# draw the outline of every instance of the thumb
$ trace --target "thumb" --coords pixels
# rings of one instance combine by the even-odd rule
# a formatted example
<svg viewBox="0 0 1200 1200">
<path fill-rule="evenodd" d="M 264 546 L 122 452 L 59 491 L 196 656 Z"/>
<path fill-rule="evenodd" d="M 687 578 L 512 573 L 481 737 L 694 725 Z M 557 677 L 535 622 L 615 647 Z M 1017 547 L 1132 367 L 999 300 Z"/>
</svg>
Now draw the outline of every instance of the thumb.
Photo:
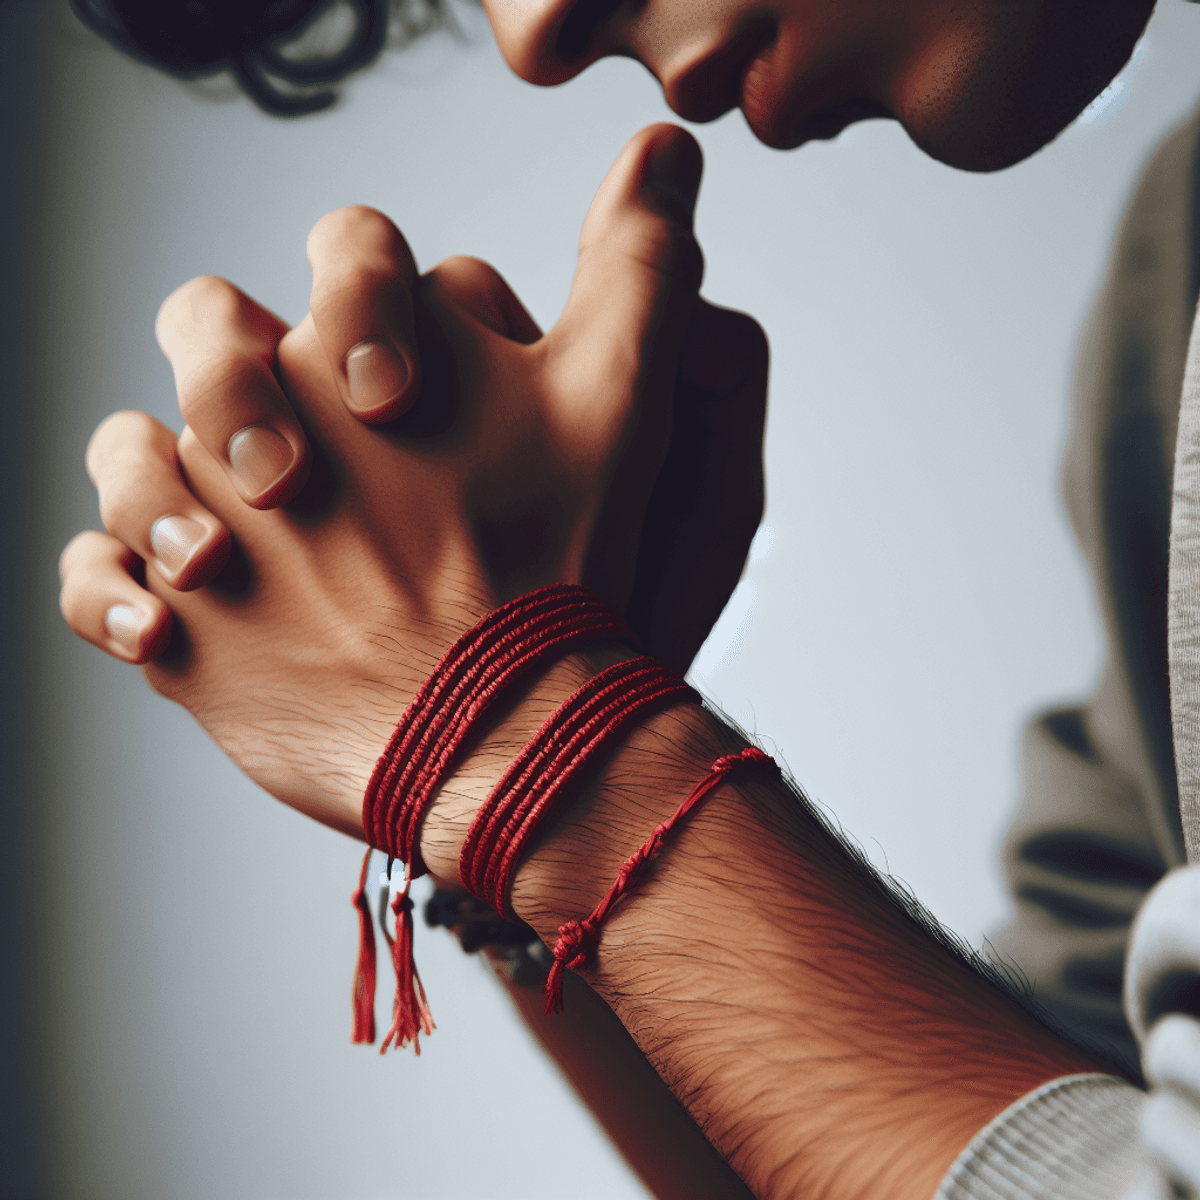
<svg viewBox="0 0 1200 1200">
<path fill-rule="evenodd" d="M 590 423 L 602 450 L 615 430 L 628 430 L 627 421 L 636 409 L 659 397 L 663 440 L 669 432 L 671 398 L 686 331 L 696 303 L 703 272 L 703 258 L 692 231 L 692 217 L 704 163 L 696 139 L 676 126 L 657 123 L 632 137 L 606 176 L 586 216 L 580 239 L 578 266 L 567 305 L 549 337 L 551 360 L 568 375 L 567 386 L 554 391 L 576 409 L 569 414 L 576 433 L 585 435 Z"/>
</svg>

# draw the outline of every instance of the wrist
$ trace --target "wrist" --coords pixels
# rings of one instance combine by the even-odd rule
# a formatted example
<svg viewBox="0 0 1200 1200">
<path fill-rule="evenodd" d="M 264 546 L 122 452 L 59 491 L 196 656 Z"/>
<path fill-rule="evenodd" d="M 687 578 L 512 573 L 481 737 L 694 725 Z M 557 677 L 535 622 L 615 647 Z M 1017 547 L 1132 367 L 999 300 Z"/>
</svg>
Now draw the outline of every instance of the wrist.
<svg viewBox="0 0 1200 1200">
<path fill-rule="evenodd" d="M 640 846 L 657 825 L 670 816 L 720 755 L 743 748 L 744 744 L 697 703 L 681 703 L 655 714 L 632 729 L 539 837 L 513 877 L 511 907 L 551 945 L 562 923 L 589 914 L 607 890 L 628 856 Z M 644 888 L 639 887 L 638 907 L 642 907 Z M 663 858 L 668 861 L 676 852 L 674 846 Z"/>
<path fill-rule="evenodd" d="M 555 710 L 583 684 L 610 665 L 636 657 L 634 649 L 616 642 L 596 645 L 566 655 L 510 690 L 478 738 L 468 745 L 454 774 L 441 788 L 421 827 L 420 854 L 438 886 L 460 888 L 459 858 L 470 827 L 484 803 L 520 751 Z"/>
</svg>

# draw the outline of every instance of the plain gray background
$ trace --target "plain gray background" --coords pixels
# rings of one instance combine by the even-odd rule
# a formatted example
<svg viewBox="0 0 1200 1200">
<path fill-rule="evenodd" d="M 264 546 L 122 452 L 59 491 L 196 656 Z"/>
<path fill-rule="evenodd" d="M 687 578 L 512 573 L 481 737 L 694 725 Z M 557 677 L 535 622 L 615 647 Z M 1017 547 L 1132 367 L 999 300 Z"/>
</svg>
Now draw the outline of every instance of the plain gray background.
<svg viewBox="0 0 1200 1200">
<path fill-rule="evenodd" d="M 152 339 L 153 314 L 166 294 L 195 273 L 222 273 L 293 322 L 307 309 L 306 232 L 322 213 L 352 201 L 376 205 L 400 223 L 423 266 L 460 251 L 493 261 L 543 324 L 552 323 L 569 289 L 577 231 L 590 197 L 624 140 L 644 123 L 669 116 L 653 81 L 633 62 L 608 61 L 553 92 L 531 88 L 509 75 L 476 12 L 456 7 L 460 33 L 435 33 L 353 80 L 334 112 L 289 123 L 266 118 L 225 87 L 187 87 L 119 57 L 54 5 L 21 0 L 2 7 L 6 233 L 5 492 L 11 546 L 6 658 L 9 750 L 9 1057 L 21 1068 L 8 1154 L 27 1194 L 74 1200 L 347 1200 L 641 1196 L 643 1192 L 522 1033 L 482 968 L 445 936 L 418 930 L 418 955 L 439 1027 L 419 1060 L 348 1045 L 357 844 L 303 821 L 243 780 L 184 713 L 150 693 L 137 674 L 73 639 L 57 615 L 55 561 L 63 543 L 97 518 L 81 455 L 92 428 L 114 408 L 141 407 L 178 428 L 170 375 Z M 745 581 L 695 668 L 703 687 L 785 759 L 801 782 L 945 922 L 976 944 L 1005 917 L 996 848 L 1016 791 L 1016 740 L 1021 720 L 1039 705 L 1080 695 L 1095 678 L 1102 649 L 1085 576 L 1058 506 L 1056 480 L 1074 343 L 1139 164 L 1200 94 L 1200 8 L 1167 0 L 1111 102 L 1030 162 L 995 177 L 969 177 L 925 160 L 895 126 L 876 122 L 786 155 L 756 145 L 736 113 L 697 132 L 708 158 L 697 228 L 708 258 L 707 296 L 757 315 L 773 344 L 767 519 Z"/>
</svg>

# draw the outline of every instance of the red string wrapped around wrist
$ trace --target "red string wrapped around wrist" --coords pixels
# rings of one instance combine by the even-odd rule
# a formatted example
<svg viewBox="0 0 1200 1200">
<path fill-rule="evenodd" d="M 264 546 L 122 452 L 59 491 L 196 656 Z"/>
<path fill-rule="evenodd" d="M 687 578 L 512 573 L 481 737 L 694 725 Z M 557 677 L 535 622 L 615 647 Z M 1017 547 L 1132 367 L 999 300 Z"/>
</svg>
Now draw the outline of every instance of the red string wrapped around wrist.
<svg viewBox="0 0 1200 1200">
<path fill-rule="evenodd" d="M 464 886 L 502 915 L 516 919 L 508 904 L 512 875 L 534 835 L 576 778 L 632 723 L 677 702 L 699 697 L 680 677 L 652 658 L 640 657 L 614 664 L 583 685 L 550 716 L 498 783 L 475 818 L 460 855 L 459 875 Z"/>
<path fill-rule="evenodd" d="M 502 915 L 518 920 L 509 903 L 514 873 L 534 837 L 578 775 L 592 765 L 631 724 L 680 701 L 699 699 L 683 679 L 652 658 L 639 657 L 612 665 L 579 688 L 549 718 L 502 777 L 475 818 L 460 855 L 459 874 L 462 885 Z M 661 853 L 670 834 L 691 815 L 731 771 L 744 764 L 767 764 L 777 771 L 773 758 L 751 746 L 736 754 L 721 756 L 671 816 L 656 826 L 645 843 L 624 862 L 614 883 L 594 911 L 582 921 L 571 920 L 561 927 L 553 951 L 555 960 L 546 983 L 546 1014 L 562 1011 L 562 972 L 583 966 L 594 952 L 602 924 L 644 867 Z"/>
<path fill-rule="evenodd" d="M 600 929 L 612 910 L 633 885 L 640 871 L 661 853 L 669 836 L 693 813 L 733 769 L 744 764 L 768 764 L 777 772 L 778 766 L 771 757 L 755 747 L 748 747 L 739 753 L 723 756 L 715 761 L 709 773 L 693 790 L 673 814 L 655 827 L 645 843 L 625 861 L 612 885 L 595 909 L 583 921 L 570 920 L 558 929 L 558 937 L 552 949 L 554 961 L 545 986 L 547 1014 L 562 1012 L 562 991 L 564 970 L 583 967 L 594 953 L 599 940 Z"/>
<path fill-rule="evenodd" d="M 362 820 L 368 846 L 385 850 L 390 860 L 398 859 L 406 865 L 404 881 L 392 904 L 397 930 L 389 942 L 397 982 L 392 1021 L 381 1047 L 383 1053 L 394 1043 L 419 1050 L 419 1034 L 434 1028 L 412 953 L 412 902 L 408 895 L 412 880 L 427 872 L 418 850 L 421 823 L 439 787 L 447 779 L 463 746 L 506 689 L 538 665 L 591 641 L 614 640 L 637 644 L 636 636 L 597 594 L 577 585 L 558 584 L 543 588 L 498 607 L 459 638 L 442 657 L 406 709 L 374 770 L 364 796 Z M 360 921 L 360 944 L 353 988 L 355 1042 L 373 1041 L 375 946 L 365 894 L 370 848 L 353 899 Z"/>
<path fill-rule="evenodd" d="M 392 903 L 397 933 L 387 937 L 397 981 L 392 1022 L 380 1050 L 411 1043 L 419 1054 L 419 1036 L 434 1027 L 413 958 L 411 881 L 427 872 L 418 849 L 421 821 L 476 726 L 506 688 L 535 666 L 588 641 L 617 640 L 636 645 L 636 637 L 597 595 L 574 585 L 554 585 L 508 603 L 487 616 L 451 646 L 407 708 L 374 771 L 364 797 L 363 825 L 369 844 L 387 852 L 406 863 L 405 878 Z M 511 916 L 509 897 L 513 874 L 536 834 L 579 776 L 632 725 L 677 702 L 699 699 L 683 679 L 653 659 L 636 656 L 601 671 L 559 706 L 504 774 L 473 821 L 459 861 L 462 884 L 499 913 Z M 774 762 L 758 749 L 721 757 L 673 815 L 656 827 L 645 844 L 625 862 L 614 884 L 590 916 L 561 926 L 547 987 L 547 1012 L 560 1011 L 563 970 L 583 966 L 596 948 L 601 924 L 633 883 L 639 870 L 660 854 L 666 839 L 738 764 Z M 354 1042 L 374 1040 L 375 939 L 365 889 L 370 853 L 368 849 L 353 899 L 360 919 L 360 950 L 354 988 Z"/>
<path fill-rule="evenodd" d="M 427 871 L 419 855 L 419 828 L 429 804 L 470 733 L 507 688 L 537 665 L 588 642 L 615 640 L 638 644 L 635 635 L 598 595 L 583 587 L 563 584 L 542 588 L 499 607 L 460 637 L 442 658 L 407 707 L 376 766 L 364 796 L 362 819 L 368 842 L 408 865 L 410 878 L 418 878 Z"/>
</svg>

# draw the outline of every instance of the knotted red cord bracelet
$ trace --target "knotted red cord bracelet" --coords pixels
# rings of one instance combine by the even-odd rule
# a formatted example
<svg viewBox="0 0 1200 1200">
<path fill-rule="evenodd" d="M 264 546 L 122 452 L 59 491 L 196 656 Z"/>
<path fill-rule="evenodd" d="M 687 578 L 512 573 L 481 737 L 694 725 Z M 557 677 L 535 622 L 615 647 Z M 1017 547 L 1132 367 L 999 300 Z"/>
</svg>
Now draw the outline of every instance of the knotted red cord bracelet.
<svg viewBox="0 0 1200 1200">
<path fill-rule="evenodd" d="M 364 800 L 363 828 L 407 867 L 404 884 L 391 905 L 396 917 L 396 937 L 387 937 L 398 982 L 392 1025 L 381 1049 L 411 1043 L 419 1054 L 419 1033 L 434 1028 L 412 956 L 411 880 L 426 871 L 416 848 L 421 818 L 474 724 L 506 684 L 563 646 L 604 637 L 637 640 L 597 597 L 583 589 L 562 585 L 530 594 L 497 610 L 455 643 L 407 709 L 375 771 Z M 649 658 L 636 658 L 615 664 L 588 681 L 553 713 L 494 788 L 473 823 L 460 858 L 460 877 L 470 890 L 500 913 L 507 913 L 512 875 L 531 839 L 573 781 L 631 722 L 696 695 L 679 676 Z M 563 968 L 583 966 L 595 948 L 602 922 L 631 885 L 638 870 L 661 853 L 666 838 L 740 762 L 774 762 L 753 747 L 739 754 L 722 757 L 672 816 L 655 828 L 647 842 L 627 860 L 602 903 L 583 922 L 571 921 L 560 928 L 547 987 L 547 1012 L 560 1011 Z M 365 887 L 370 854 L 368 850 L 354 897 L 360 920 L 360 957 L 355 982 L 355 1041 L 373 1041 L 374 939 Z"/>
<path fill-rule="evenodd" d="M 616 663 L 586 682 L 548 718 L 497 784 L 475 818 L 460 855 L 459 873 L 463 886 L 501 914 L 515 919 L 508 902 L 513 873 L 529 843 L 573 781 L 632 723 L 681 700 L 698 700 L 697 694 L 677 675 L 652 658 L 640 657 Z"/>
<path fill-rule="evenodd" d="M 768 764 L 777 772 L 778 766 L 771 757 L 755 747 L 748 747 L 739 753 L 720 757 L 714 763 L 709 773 L 693 790 L 673 814 L 655 827 L 646 842 L 625 861 L 612 885 L 595 909 L 582 921 L 570 920 L 560 927 L 553 950 L 554 961 L 545 986 L 547 1014 L 561 1012 L 563 1007 L 562 992 L 564 970 L 581 968 L 594 953 L 599 940 L 600 928 L 612 910 L 633 885 L 639 872 L 662 852 L 668 836 L 693 813 L 733 769 L 742 764 Z"/>
<path fill-rule="evenodd" d="M 577 774 L 633 721 L 681 700 L 698 698 L 682 679 L 652 659 L 640 658 L 615 664 L 584 685 L 550 717 L 506 773 L 476 817 L 460 857 L 460 879 L 466 888 L 502 915 L 519 920 L 508 903 L 513 875 L 531 838 Z M 624 862 L 613 884 L 595 909 L 582 921 L 571 920 L 561 926 L 553 950 L 554 962 L 545 984 L 546 1014 L 562 1012 L 563 970 L 583 967 L 598 945 L 600 928 L 618 902 L 629 892 L 641 870 L 662 853 L 668 838 L 738 766 L 764 764 L 778 772 L 775 760 L 753 746 L 738 753 L 721 756 L 671 816 L 658 824 L 641 847 Z"/>
<path fill-rule="evenodd" d="M 396 918 L 396 936 L 388 939 L 397 981 L 392 1023 L 380 1049 L 412 1043 L 419 1054 L 419 1034 L 434 1028 L 412 953 L 412 903 L 409 893 L 412 880 L 427 872 L 418 850 L 420 824 L 440 785 L 445 781 L 466 741 L 506 688 L 538 664 L 588 642 L 615 640 L 637 645 L 637 638 L 597 594 L 579 586 L 562 584 L 545 587 L 497 608 L 459 638 L 443 656 L 406 709 L 377 764 L 364 795 L 362 819 L 368 846 L 386 851 L 390 862 L 396 858 L 406 864 L 404 882 L 391 904 Z M 353 988 L 355 1042 L 374 1041 L 375 945 L 365 888 L 371 850 L 367 850 L 353 900 L 359 916 L 360 944 Z"/>
<path fill-rule="evenodd" d="M 518 920 L 509 903 L 513 875 L 533 836 L 576 777 L 632 723 L 679 701 L 699 698 L 681 678 L 651 658 L 622 661 L 602 671 L 564 702 L 547 720 L 498 783 L 474 820 L 460 855 L 459 876 L 464 886 L 499 913 Z M 662 852 L 668 835 L 691 815 L 734 768 L 744 764 L 768 764 L 777 771 L 773 758 L 751 746 L 737 754 L 722 756 L 670 817 L 656 826 L 643 846 L 626 860 L 612 886 L 593 912 L 581 922 L 572 920 L 561 927 L 553 951 L 555 961 L 546 982 L 546 1014 L 562 1011 L 562 977 L 565 968 L 579 969 L 594 952 L 604 920 L 632 885 L 639 871 Z"/>
</svg>

